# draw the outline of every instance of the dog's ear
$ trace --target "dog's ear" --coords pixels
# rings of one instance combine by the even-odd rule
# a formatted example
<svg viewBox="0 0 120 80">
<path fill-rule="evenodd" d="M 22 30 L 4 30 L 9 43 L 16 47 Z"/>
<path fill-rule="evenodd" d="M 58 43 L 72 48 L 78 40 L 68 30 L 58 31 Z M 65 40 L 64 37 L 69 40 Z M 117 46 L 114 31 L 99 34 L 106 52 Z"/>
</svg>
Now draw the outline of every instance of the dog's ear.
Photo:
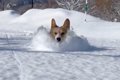
<svg viewBox="0 0 120 80">
<path fill-rule="evenodd" d="M 52 19 L 51 22 L 51 28 L 53 28 L 57 27 L 55 19 Z"/>
<path fill-rule="evenodd" d="M 68 30 L 69 28 L 70 30 L 70 20 L 67 18 L 64 22 L 63 26 L 62 27 Z"/>
</svg>

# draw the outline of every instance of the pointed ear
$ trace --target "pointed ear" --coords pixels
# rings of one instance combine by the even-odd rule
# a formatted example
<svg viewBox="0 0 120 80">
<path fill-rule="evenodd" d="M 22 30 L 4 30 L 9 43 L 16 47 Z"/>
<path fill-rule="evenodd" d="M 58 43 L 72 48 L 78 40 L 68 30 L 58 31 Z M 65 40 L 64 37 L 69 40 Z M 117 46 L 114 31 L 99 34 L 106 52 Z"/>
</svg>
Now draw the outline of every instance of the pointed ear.
<svg viewBox="0 0 120 80">
<path fill-rule="evenodd" d="M 70 30 L 70 20 L 68 18 L 64 21 L 63 28 L 64 28 L 68 30 L 69 28 Z"/>
<path fill-rule="evenodd" d="M 52 19 L 51 22 L 51 28 L 55 28 L 57 26 L 56 23 L 55 19 Z"/>
</svg>

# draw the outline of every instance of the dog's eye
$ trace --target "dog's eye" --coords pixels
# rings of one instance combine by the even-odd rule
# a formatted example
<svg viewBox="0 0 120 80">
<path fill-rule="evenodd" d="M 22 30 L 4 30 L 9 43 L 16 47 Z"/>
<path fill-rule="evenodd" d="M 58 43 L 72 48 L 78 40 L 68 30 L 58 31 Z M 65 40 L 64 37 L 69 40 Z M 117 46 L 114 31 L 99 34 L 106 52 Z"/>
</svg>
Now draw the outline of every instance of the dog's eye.
<svg viewBox="0 0 120 80">
<path fill-rule="evenodd" d="M 66 33 L 62 32 L 61 35 L 64 35 Z"/>
<path fill-rule="evenodd" d="M 57 32 L 53 33 L 56 35 L 57 35 Z"/>
</svg>

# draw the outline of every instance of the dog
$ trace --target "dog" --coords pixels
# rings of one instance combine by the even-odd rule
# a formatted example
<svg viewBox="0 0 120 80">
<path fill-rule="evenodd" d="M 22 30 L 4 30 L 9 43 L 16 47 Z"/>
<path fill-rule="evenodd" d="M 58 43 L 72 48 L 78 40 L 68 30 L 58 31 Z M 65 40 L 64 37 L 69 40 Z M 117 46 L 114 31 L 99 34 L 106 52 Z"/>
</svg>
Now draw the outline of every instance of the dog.
<svg viewBox="0 0 120 80">
<path fill-rule="evenodd" d="M 57 26 L 55 19 L 53 18 L 51 21 L 51 25 L 50 34 L 53 39 L 58 42 L 61 42 L 65 40 L 63 39 L 65 39 L 67 34 L 70 29 L 70 20 L 67 18 L 64 22 L 64 23 L 61 27 Z"/>
</svg>

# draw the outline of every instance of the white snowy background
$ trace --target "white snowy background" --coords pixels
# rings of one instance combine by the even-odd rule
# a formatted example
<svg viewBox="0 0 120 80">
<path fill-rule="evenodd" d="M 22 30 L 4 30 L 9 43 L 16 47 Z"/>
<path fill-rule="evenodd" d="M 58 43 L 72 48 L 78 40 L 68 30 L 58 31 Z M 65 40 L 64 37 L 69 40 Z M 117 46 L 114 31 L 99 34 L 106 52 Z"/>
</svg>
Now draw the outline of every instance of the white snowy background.
<svg viewBox="0 0 120 80">
<path fill-rule="evenodd" d="M 42 10 L 36 9 L 32 9 L 21 15 L 20 15 L 11 10 L 3 11 L 0 12 L 0 80 L 120 80 L 120 23 L 118 22 L 109 22 L 101 20 L 98 18 L 93 17 L 89 15 L 85 16 L 85 14 L 80 12 L 64 10 L 65 9 L 48 9 Z M 71 23 L 71 30 L 68 35 L 66 40 L 61 44 L 59 44 L 54 41 L 49 37 L 49 33 L 51 21 L 52 17 L 53 18 L 55 19 L 58 26 L 61 26 L 66 18 L 69 18 Z M 42 26 L 44 27 L 40 29 L 38 33 L 36 33 L 37 29 Z M 85 18 L 87 18 L 87 21 L 85 21 Z"/>
</svg>

